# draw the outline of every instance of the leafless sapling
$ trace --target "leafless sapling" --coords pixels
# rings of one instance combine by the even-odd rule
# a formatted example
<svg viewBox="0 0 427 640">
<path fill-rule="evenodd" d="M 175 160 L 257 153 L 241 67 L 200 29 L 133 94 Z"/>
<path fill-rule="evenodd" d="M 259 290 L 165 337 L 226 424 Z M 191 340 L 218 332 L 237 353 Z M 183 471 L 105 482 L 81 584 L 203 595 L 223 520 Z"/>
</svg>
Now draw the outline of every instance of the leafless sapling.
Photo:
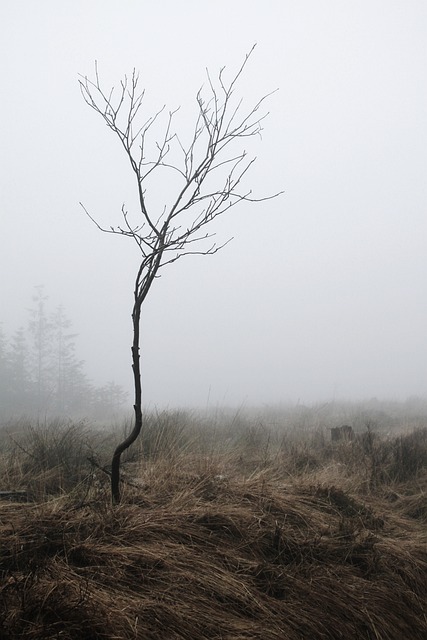
<svg viewBox="0 0 427 640">
<path fill-rule="evenodd" d="M 240 202 L 257 202 L 271 198 L 278 194 L 257 198 L 243 186 L 243 180 L 256 159 L 243 149 L 244 140 L 260 135 L 262 122 L 268 113 L 260 113 L 268 94 L 263 96 L 250 109 L 244 109 L 243 100 L 235 98 L 235 89 L 251 55 L 253 47 L 231 80 L 226 81 L 224 67 L 214 81 L 207 70 L 207 83 L 197 92 L 197 116 L 187 143 L 173 130 L 177 110 L 166 113 L 164 107 L 152 116 L 144 120 L 142 110 L 145 91 L 139 91 L 139 76 L 134 69 L 130 77 L 125 76 L 117 91 L 113 88 L 107 92 L 102 88 L 97 63 L 95 69 L 94 80 L 82 75 L 79 81 L 84 100 L 102 119 L 119 140 L 128 160 L 135 179 L 138 199 L 138 219 L 136 224 L 132 221 L 124 204 L 121 210 L 122 224 L 106 228 L 99 224 L 83 205 L 85 212 L 101 231 L 127 237 L 137 244 L 141 256 L 134 283 L 132 363 L 135 396 L 134 401 L 135 422 L 132 431 L 115 449 L 112 460 L 111 490 L 113 503 L 120 503 L 120 455 L 138 438 L 142 425 L 142 400 L 140 354 L 140 324 L 141 308 L 153 283 L 161 268 L 189 254 L 213 255 L 228 242 L 217 245 L 212 239 L 215 234 L 205 227 Z M 169 201 L 156 211 L 147 201 L 149 183 L 154 174 L 167 186 L 173 173 L 175 190 Z M 154 127 L 159 125 L 161 117 L 165 118 L 161 137 L 153 137 Z"/>
</svg>

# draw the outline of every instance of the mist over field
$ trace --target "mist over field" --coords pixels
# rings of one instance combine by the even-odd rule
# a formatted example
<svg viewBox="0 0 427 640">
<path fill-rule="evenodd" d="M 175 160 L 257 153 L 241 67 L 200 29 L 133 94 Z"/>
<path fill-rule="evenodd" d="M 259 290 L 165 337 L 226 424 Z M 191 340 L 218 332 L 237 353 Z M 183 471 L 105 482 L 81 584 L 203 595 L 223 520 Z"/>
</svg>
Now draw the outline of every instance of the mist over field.
<svg viewBox="0 0 427 640">
<path fill-rule="evenodd" d="M 242 203 L 213 223 L 218 244 L 234 239 L 214 256 L 190 256 L 165 268 L 143 306 L 141 352 L 144 404 L 151 409 L 189 407 L 321 406 L 340 401 L 382 403 L 406 403 L 413 413 L 424 408 L 427 384 L 427 233 L 425 172 L 427 164 L 427 5 L 417 1 L 293 1 L 197 3 L 115 1 L 36 2 L 4 0 L 0 8 L 2 92 L 0 224 L 0 318 L 4 359 L 17 354 L 17 331 L 26 332 L 29 378 L 36 396 L 37 332 L 30 329 L 41 284 L 50 321 L 60 307 L 70 324 L 62 334 L 76 336 L 68 340 L 68 364 L 92 403 L 114 388 L 127 411 L 132 406 L 131 321 L 133 283 L 139 263 L 138 247 L 128 239 L 102 234 L 84 213 L 80 201 L 101 225 L 120 225 L 123 202 L 137 221 L 137 194 L 127 158 L 109 129 L 84 102 L 79 90 L 78 74 L 93 76 L 95 59 L 105 87 L 116 85 L 136 67 L 146 93 L 143 114 L 147 119 L 166 103 L 166 111 L 180 107 L 174 127 L 185 138 L 195 125 L 197 90 L 207 81 L 206 66 L 213 78 L 224 65 L 230 79 L 256 41 L 254 52 L 236 88 L 236 99 L 250 108 L 262 96 L 278 88 L 267 101 L 262 136 L 248 142 L 248 152 L 258 158 L 245 177 L 245 188 L 260 197 L 284 190 L 283 196 L 258 203 Z M 65 353 L 58 321 L 50 334 L 49 412 L 62 403 L 57 354 Z M 173 195 L 173 184 L 158 179 L 148 195 L 154 216 Z M 83 406 L 82 394 L 72 401 Z"/>
</svg>

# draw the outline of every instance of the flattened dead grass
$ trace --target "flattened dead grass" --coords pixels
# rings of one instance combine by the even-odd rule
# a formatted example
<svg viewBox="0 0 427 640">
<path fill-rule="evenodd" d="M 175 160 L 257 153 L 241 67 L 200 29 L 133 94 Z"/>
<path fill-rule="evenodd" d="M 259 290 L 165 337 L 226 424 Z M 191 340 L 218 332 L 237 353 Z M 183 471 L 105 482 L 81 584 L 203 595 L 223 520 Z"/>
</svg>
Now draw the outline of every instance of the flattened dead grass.
<svg viewBox="0 0 427 640">
<path fill-rule="evenodd" d="M 421 516 L 411 514 L 424 513 L 425 499 L 360 498 L 332 485 L 284 485 L 266 472 L 245 477 L 215 475 L 215 471 L 189 475 L 179 464 L 162 477 L 160 466 L 140 488 L 127 488 L 122 505 L 113 509 L 105 498 L 77 504 L 64 497 L 44 504 L 0 504 L 1 557 L 0 628 L 4 640 L 62 638 L 173 640 L 282 640 L 321 639 L 424 640 L 427 636 L 427 540 Z"/>
</svg>

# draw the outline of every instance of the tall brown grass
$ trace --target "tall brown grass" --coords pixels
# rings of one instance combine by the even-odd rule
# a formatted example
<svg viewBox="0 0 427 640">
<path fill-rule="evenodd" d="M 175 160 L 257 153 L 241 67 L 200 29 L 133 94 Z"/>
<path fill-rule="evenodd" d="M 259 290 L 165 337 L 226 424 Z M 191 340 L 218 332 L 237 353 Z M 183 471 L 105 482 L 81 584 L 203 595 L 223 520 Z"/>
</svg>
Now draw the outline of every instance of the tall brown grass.
<svg viewBox="0 0 427 640">
<path fill-rule="evenodd" d="M 354 441 L 332 444 L 328 424 L 316 417 L 316 424 L 266 417 L 227 413 L 205 417 L 187 413 L 168 412 L 146 416 L 141 440 L 127 454 L 124 464 L 123 504 L 113 508 L 110 503 L 108 465 L 113 444 L 122 435 L 91 428 L 85 423 L 8 424 L 1 432 L 0 489 L 26 489 L 28 502 L 0 501 L 0 638 L 75 638 L 208 639 L 330 639 L 420 640 L 427 637 L 427 428 L 417 424 L 415 428 L 393 429 L 390 435 L 370 424 L 359 425 Z"/>
</svg>

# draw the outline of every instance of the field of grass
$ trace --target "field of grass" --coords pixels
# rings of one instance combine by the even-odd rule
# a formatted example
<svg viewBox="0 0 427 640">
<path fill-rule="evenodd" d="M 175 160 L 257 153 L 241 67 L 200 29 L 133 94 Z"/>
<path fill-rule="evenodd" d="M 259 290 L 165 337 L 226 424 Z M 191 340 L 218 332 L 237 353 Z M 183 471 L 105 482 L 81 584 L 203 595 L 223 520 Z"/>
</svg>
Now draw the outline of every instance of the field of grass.
<svg viewBox="0 0 427 640">
<path fill-rule="evenodd" d="M 215 412 L 205 416 L 184 412 L 168 412 L 146 416 L 141 439 L 123 456 L 123 504 L 111 507 L 108 467 L 113 447 L 128 426 L 119 424 L 114 430 L 59 420 L 36 425 L 24 420 L 5 423 L 0 431 L 0 540 L 0 637 L 6 640 L 20 638 L 184 640 L 318 640 L 322 639 L 425 640 L 427 633 L 427 415 L 400 407 L 366 411 L 353 406 L 324 407 L 246 412 Z M 330 427 L 350 423 L 356 432 L 354 440 L 331 443 Z"/>
</svg>

